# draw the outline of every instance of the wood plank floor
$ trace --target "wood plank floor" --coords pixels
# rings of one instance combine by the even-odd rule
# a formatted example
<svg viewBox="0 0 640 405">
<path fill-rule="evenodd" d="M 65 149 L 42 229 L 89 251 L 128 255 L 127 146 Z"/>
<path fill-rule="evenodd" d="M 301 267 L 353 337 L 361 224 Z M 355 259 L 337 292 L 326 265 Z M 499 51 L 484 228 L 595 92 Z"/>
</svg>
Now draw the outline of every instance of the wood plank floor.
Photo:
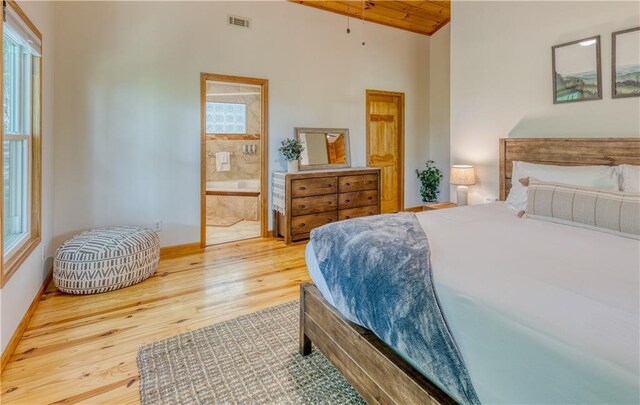
<svg viewBox="0 0 640 405">
<path fill-rule="evenodd" d="M 288 245 L 274 239 L 257 239 L 212 247 L 202 253 L 163 259 L 156 274 L 140 284 L 113 292 L 91 296 L 73 296 L 59 293 L 52 285 L 47 289 L 18 347 L 2 375 L 0 403 L 5 404 L 42 404 L 55 403 L 122 404 L 139 403 L 137 359 L 137 349 L 144 344 L 289 301 L 299 296 L 299 284 L 309 280 L 304 259 L 304 243 Z"/>
</svg>

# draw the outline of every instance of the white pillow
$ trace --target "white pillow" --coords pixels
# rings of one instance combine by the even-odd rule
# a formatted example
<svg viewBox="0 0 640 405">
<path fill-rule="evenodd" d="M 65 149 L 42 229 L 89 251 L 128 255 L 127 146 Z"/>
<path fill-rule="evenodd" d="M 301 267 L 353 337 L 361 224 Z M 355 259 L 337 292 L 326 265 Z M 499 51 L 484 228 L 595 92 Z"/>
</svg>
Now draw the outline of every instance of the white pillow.
<svg viewBox="0 0 640 405">
<path fill-rule="evenodd" d="M 522 178 L 531 177 L 546 182 L 550 182 L 605 190 L 618 191 L 620 186 L 618 171 L 615 166 L 561 166 L 537 164 L 518 161 L 514 161 L 512 173 L 512 187 L 506 200 L 507 206 L 517 211 L 521 211 L 526 210 L 527 202 L 527 188 L 518 182 Z"/>
<path fill-rule="evenodd" d="M 625 164 L 618 166 L 621 179 L 621 191 L 626 192 L 640 192 L 640 166 L 637 166 Z"/>
</svg>

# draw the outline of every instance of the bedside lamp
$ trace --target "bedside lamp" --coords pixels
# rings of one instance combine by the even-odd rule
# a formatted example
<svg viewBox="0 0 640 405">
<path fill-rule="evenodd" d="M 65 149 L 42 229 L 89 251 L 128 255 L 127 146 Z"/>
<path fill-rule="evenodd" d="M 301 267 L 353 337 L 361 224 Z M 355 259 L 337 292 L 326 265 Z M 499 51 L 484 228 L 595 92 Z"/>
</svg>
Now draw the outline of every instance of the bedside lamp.
<svg viewBox="0 0 640 405">
<path fill-rule="evenodd" d="M 468 186 L 475 184 L 475 171 L 472 165 L 455 165 L 451 167 L 450 184 L 457 186 L 457 196 L 456 200 L 458 206 L 465 206 L 468 202 Z"/>
</svg>

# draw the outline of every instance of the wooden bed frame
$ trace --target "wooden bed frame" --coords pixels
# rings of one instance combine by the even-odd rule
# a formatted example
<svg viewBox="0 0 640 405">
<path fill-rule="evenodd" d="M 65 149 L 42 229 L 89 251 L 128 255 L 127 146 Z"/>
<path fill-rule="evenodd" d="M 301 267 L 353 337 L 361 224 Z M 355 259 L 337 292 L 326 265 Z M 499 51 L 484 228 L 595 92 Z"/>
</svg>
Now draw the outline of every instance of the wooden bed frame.
<svg viewBox="0 0 640 405">
<path fill-rule="evenodd" d="M 395 404 L 456 404 L 453 399 L 398 355 L 370 331 L 348 321 L 330 304 L 324 299 L 318 289 L 311 283 L 301 285 L 300 316 L 300 353 L 306 355 L 311 352 L 313 343 L 334 365 L 368 403 Z M 640 165 L 640 138 L 521 138 L 517 139 L 500 139 L 500 200 L 505 199 L 511 186 L 511 169 L 513 160 L 560 165 L 610 165 L 629 164 Z"/>
<path fill-rule="evenodd" d="M 300 313 L 300 354 L 306 355 L 311 353 L 313 343 L 333 364 L 364 399 L 368 404 L 457 404 L 448 395 L 404 360 L 370 331 L 348 321 L 330 304 L 325 300 L 314 284 L 306 283 L 301 286 Z"/>
<path fill-rule="evenodd" d="M 511 187 L 512 161 L 521 161 L 544 164 L 574 166 L 585 165 L 616 165 L 625 164 L 640 165 L 640 137 L 634 138 L 500 138 L 499 149 L 500 188 L 499 193 L 500 200 L 505 200 Z"/>
</svg>

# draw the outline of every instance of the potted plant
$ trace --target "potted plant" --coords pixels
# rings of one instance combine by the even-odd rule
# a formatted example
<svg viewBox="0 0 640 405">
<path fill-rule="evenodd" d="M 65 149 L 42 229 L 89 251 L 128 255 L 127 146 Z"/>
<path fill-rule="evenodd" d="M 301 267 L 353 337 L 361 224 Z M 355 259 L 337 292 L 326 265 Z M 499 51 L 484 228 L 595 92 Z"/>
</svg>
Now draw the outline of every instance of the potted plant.
<svg viewBox="0 0 640 405">
<path fill-rule="evenodd" d="M 298 162 L 304 149 L 303 143 L 295 139 L 288 138 L 283 140 L 279 149 L 279 150 L 287 161 L 288 165 L 287 168 L 288 173 L 298 173 Z"/>
<path fill-rule="evenodd" d="M 416 172 L 418 178 L 421 184 L 420 192 L 424 205 L 429 205 L 438 202 L 439 186 L 443 176 L 440 170 L 435 166 L 435 162 L 429 159 L 426 163 L 426 169 L 421 170 L 417 169 Z"/>
</svg>

